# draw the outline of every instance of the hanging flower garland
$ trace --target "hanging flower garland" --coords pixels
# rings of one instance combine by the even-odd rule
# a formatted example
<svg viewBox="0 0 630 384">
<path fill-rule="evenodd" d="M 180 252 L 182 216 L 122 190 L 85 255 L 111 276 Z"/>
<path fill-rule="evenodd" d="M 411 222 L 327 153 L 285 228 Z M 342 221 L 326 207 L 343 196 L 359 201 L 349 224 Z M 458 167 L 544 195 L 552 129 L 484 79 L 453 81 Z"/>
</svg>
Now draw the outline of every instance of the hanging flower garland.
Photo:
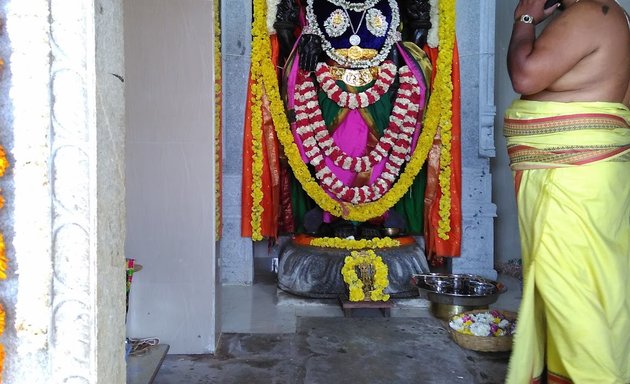
<svg viewBox="0 0 630 384">
<path fill-rule="evenodd" d="M 332 75 L 329 66 L 324 63 L 318 63 L 316 70 L 316 74 L 319 85 L 331 100 L 335 101 L 339 107 L 352 109 L 365 108 L 379 100 L 389 89 L 395 79 L 397 71 L 397 66 L 390 60 L 386 60 L 380 67 L 377 79 L 371 87 L 364 91 L 359 93 L 350 93 L 341 89 Z"/>
<path fill-rule="evenodd" d="M 3 235 L 0 232 L 0 280 L 4 280 L 7 276 L 6 274 L 8 263 Z M 4 148 L 0 145 L 0 177 L 4 176 L 5 173 L 9 166 L 9 162 L 8 162 Z M 4 197 L 0 194 L 0 210 L 4 205 Z"/>
<path fill-rule="evenodd" d="M 439 42 L 438 31 L 440 22 L 439 18 L 438 5 L 438 0 L 429 0 L 430 6 L 430 15 L 431 27 L 427 34 L 427 44 L 432 48 L 436 48 L 439 46 Z"/>
<path fill-rule="evenodd" d="M 0 232 L 0 280 L 4 280 L 7 276 L 6 274 L 8 266 L 8 260 L 6 256 L 6 249 L 3 235 Z M 0 144 L 0 177 L 3 177 L 9 166 L 9 165 L 4 148 Z M 1 337 L 5 329 L 5 320 L 6 316 L 4 308 L 0 302 L 0 335 Z M 0 384 L 2 381 L 2 376 L 5 353 L 4 352 L 4 346 L 0 343 Z M 0 195 L 0 210 L 4 205 L 4 199 L 2 195 Z M 2 67 L 3 63 L 0 59 L 0 70 Z"/>
<path fill-rule="evenodd" d="M 294 175 L 304 190 L 315 202 L 318 206 L 336 216 L 355 221 L 365 221 L 381 215 L 397 203 L 408 190 L 425 161 L 437 129 L 437 123 L 430 128 L 425 127 L 419 137 L 416 148 L 403 172 L 396 183 L 380 200 L 362 204 L 351 204 L 340 202 L 330 196 L 321 187 L 312 176 L 307 166 L 302 160 L 300 153 L 295 143 L 280 94 L 276 72 L 271 60 L 271 48 L 269 40 L 260 32 L 264 29 L 259 26 L 265 18 L 265 5 L 264 0 L 254 0 L 254 12 L 253 35 L 257 37 L 253 40 L 252 53 L 252 63 L 259 63 L 256 67 L 258 79 L 262 78 L 269 101 L 273 122 L 279 139 Z M 256 222 L 256 216 L 253 211 L 252 216 L 253 240 L 256 233 L 260 238 L 260 214 Z M 252 210 L 261 209 L 259 200 Z M 260 136 L 254 136 L 254 141 L 258 140 L 260 146 Z"/>
<path fill-rule="evenodd" d="M 390 118 L 390 122 L 374 149 L 367 155 L 359 157 L 351 157 L 341 150 L 335 143 L 330 135 L 322 116 L 319 106 L 315 87 L 308 77 L 301 77 L 304 81 L 298 85 L 296 96 L 298 102 L 295 107 L 297 131 L 305 150 L 310 153 L 315 141 L 327 157 L 333 160 L 335 165 L 345 170 L 352 170 L 356 172 L 368 172 L 377 164 L 393 149 L 394 155 L 400 158 L 406 158 L 410 148 L 411 138 L 416 129 L 419 96 L 420 92 L 417 82 L 406 66 L 401 69 L 400 81 L 401 85 Z M 394 145 L 397 141 L 401 145 Z"/>
<path fill-rule="evenodd" d="M 383 292 L 389 284 L 388 277 L 388 266 L 383 262 L 381 257 L 376 255 L 371 249 L 365 251 L 352 251 L 350 255 L 345 258 L 341 273 L 342 273 L 344 281 L 348 286 L 349 292 L 349 300 L 354 302 L 366 300 L 366 294 L 369 294 L 369 300 L 376 301 L 385 301 L 389 300 L 390 295 Z M 362 270 L 362 277 L 357 273 L 357 269 Z"/>
<path fill-rule="evenodd" d="M 252 233 L 252 240 L 262 240 L 262 232 L 261 227 L 263 208 L 261 203 L 263 198 L 262 191 L 263 158 L 262 135 L 262 109 L 263 92 L 265 92 L 264 80 L 262 75 L 263 61 L 265 61 L 265 53 L 271 58 L 271 50 L 269 46 L 266 17 L 266 4 L 265 0 L 254 0 L 253 9 L 254 16 L 252 27 L 251 73 L 253 80 L 251 83 L 251 91 L 252 99 L 251 103 L 252 135 L 252 157 L 253 161 L 252 168 L 252 215 L 251 219 Z M 267 53 L 265 47 L 270 49 Z"/>
<path fill-rule="evenodd" d="M 222 170 L 222 104 L 223 99 L 222 84 L 222 66 L 221 43 L 220 2 L 215 2 L 214 13 L 214 26 L 215 30 L 214 41 L 214 57 L 215 61 L 214 65 L 215 75 L 215 159 L 215 207 L 216 237 L 218 241 L 222 233 L 222 184 L 221 180 Z"/>
<path fill-rule="evenodd" d="M 347 239 L 335 237 L 332 238 L 328 237 L 324 237 L 311 239 L 309 245 L 313 246 L 330 248 L 352 250 L 370 249 L 391 248 L 400 246 L 400 242 L 389 237 L 368 239 L 361 239 L 357 240 L 353 239 Z"/>
<path fill-rule="evenodd" d="M 443 239 L 449 239 L 449 233 L 451 229 L 450 222 L 451 196 L 450 192 L 451 172 L 451 157 L 452 99 L 453 95 L 452 72 L 452 63 L 455 38 L 455 0 L 440 0 L 438 4 L 439 10 L 439 53 L 436 66 L 436 72 L 433 89 L 427 108 L 424 122 L 426 131 L 439 132 L 441 137 L 440 168 L 439 180 L 440 190 L 442 195 L 439 204 L 439 213 L 438 236 Z"/>
<path fill-rule="evenodd" d="M 417 106 L 420 101 L 420 93 L 417 81 L 406 66 L 401 68 L 401 84 L 396 102 L 394 111 L 390 117 L 390 121 L 388 129 L 390 133 L 384 136 L 393 150 L 386 159 L 385 168 L 373 184 L 360 187 L 351 187 L 344 184 L 330 169 L 324 162 L 324 155 L 318 145 L 313 130 L 317 128 L 319 136 L 327 140 L 322 140 L 326 147 L 332 148 L 332 140 L 328 135 L 319 105 L 316 99 L 316 91 L 314 85 L 305 71 L 299 71 L 295 97 L 296 129 L 301 137 L 304 151 L 309 162 L 315 169 L 316 177 L 320 182 L 323 189 L 332 194 L 339 200 L 350 203 L 355 204 L 377 201 L 391 188 L 400 172 L 402 165 L 406 162 L 417 120 L 418 114 Z M 376 164 L 376 159 L 363 161 L 346 157 L 340 161 L 340 151 L 337 147 L 336 163 L 350 167 L 356 168 L 359 161 L 363 165 Z M 384 152 L 383 148 L 377 146 L 380 151 Z"/>
<path fill-rule="evenodd" d="M 452 167 L 451 169 L 452 117 L 453 87 L 452 78 L 452 67 L 453 53 L 455 41 L 455 23 L 456 19 L 455 4 L 455 0 L 440 0 L 438 6 L 439 6 L 440 22 L 439 30 L 440 42 L 440 53 L 438 59 L 438 73 L 443 72 L 441 75 L 443 83 L 441 85 L 445 94 L 444 99 L 445 103 L 441 104 L 440 128 L 442 148 L 440 154 L 440 163 L 441 171 L 439 177 L 439 182 L 442 194 L 439 205 L 439 210 L 440 220 L 438 230 L 438 236 L 443 239 L 449 239 L 449 233 L 451 230 L 450 220 L 451 208 L 451 185 Z"/>
</svg>

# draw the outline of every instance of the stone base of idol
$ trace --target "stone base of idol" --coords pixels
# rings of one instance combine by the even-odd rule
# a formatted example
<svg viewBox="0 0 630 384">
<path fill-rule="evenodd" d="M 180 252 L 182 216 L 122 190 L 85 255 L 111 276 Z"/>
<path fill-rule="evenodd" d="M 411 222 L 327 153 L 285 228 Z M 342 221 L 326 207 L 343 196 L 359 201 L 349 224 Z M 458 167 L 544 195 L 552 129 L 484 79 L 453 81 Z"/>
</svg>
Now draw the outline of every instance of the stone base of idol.
<svg viewBox="0 0 630 384">
<path fill-rule="evenodd" d="M 393 307 L 393 303 L 390 301 L 350 301 L 347 295 L 339 295 L 339 302 L 342 308 L 345 317 L 352 317 L 352 309 L 379 309 L 384 317 L 391 317 L 391 308 Z"/>
<path fill-rule="evenodd" d="M 282 290 L 295 295 L 311 298 L 329 298 L 336 299 L 341 295 L 348 294 L 341 272 L 346 257 L 351 251 L 344 249 L 310 246 L 308 237 L 302 236 L 286 243 L 280 252 L 277 272 L 278 286 Z M 411 237 L 396 238 L 401 243 L 398 247 L 380 248 L 372 250 L 383 259 L 388 268 L 388 274 L 389 286 L 383 291 L 393 298 L 404 298 L 418 296 L 418 289 L 410 283 L 413 274 L 430 273 L 429 268 L 423 248 Z"/>
</svg>

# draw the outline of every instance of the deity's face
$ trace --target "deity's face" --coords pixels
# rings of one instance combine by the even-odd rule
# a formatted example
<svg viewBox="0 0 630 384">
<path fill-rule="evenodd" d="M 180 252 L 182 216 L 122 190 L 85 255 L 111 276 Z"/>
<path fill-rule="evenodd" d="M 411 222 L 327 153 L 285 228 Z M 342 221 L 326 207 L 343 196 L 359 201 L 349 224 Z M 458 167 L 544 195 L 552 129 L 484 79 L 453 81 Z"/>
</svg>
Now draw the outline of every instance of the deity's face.
<svg viewBox="0 0 630 384">
<path fill-rule="evenodd" d="M 400 21 L 400 17 L 397 0 L 307 0 L 307 19 L 309 26 L 314 26 L 313 31 L 322 38 L 324 50 L 329 58 L 341 65 L 353 68 L 364 68 L 376 66 L 384 60 L 399 36 L 397 31 Z"/>
</svg>

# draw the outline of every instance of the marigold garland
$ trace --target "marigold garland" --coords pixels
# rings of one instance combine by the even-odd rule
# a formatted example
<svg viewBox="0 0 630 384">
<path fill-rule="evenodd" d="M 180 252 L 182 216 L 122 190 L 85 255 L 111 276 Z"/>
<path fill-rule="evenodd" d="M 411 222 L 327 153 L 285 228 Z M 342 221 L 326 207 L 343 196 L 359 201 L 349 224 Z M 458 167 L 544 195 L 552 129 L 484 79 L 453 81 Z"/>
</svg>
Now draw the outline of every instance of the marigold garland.
<svg viewBox="0 0 630 384">
<path fill-rule="evenodd" d="M 424 122 L 425 128 L 435 132 L 439 131 L 442 146 L 440 156 L 440 166 L 439 183 L 442 196 L 439 203 L 439 213 L 438 236 L 443 239 L 449 239 L 449 233 L 451 229 L 450 221 L 451 199 L 450 188 L 451 179 L 452 101 L 453 94 L 452 71 L 453 50 L 455 39 L 455 0 L 442 0 L 438 2 L 439 14 L 439 53 L 436 66 L 436 72 L 432 94 L 429 100 Z"/>
<path fill-rule="evenodd" d="M 352 204 L 342 203 L 330 197 L 319 185 L 312 176 L 307 166 L 302 160 L 291 131 L 278 90 L 277 80 L 273 89 L 267 89 L 270 101 L 274 125 L 294 175 L 308 195 L 315 201 L 318 206 L 336 216 L 351 220 L 363 222 L 383 214 L 390 208 L 395 205 L 408 190 L 425 161 L 435 135 L 437 124 L 431 129 L 425 128 L 421 133 L 415 150 L 404 171 L 390 190 L 378 201 L 361 204 Z M 264 78 L 272 80 L 276 77 L 274 72 L 268 69 L 264 71 Z"/>
<path fill-rule="evenodd" d="M 348 285 L 349 293 L 349 300 L 354 302 L 357 301 L 362 301 L 366 299 L 364 289 L 365 286 L 364 281 L 369 280 L 367 277 L 362 279 L 358 274 L 357 271 L 362 265 L 371 267 L 373 273 L 371 277 L 372 288 L 369 292 L 369 299 L 373 301 L 388 301 L 391 295 L 383 293 L 389 284 L 388 277 L 388 266 L 383 262 L 381 257 L 376 255 L 372 250 L 364 251 L 352 251 L 350 255 L 345 258 L 341 273 L 343 274 L 344 282 Z"/>
<path fill-rule="evenodd" d="M 2 344 L 0 344 L 0 383 L 2 383 L 2 377 L 3 367 L 5 355 L 4 348 Z"/>
<path fill-rule="evenodd" d="M 400 246 L 400 241 L 393 239 L 389 237 L 368 239 L 361 239 L 357 240 L 353 239 L 347 239 L 335 237 L 332 238 L 328 237 L 324 237 L 320 238 L 314 238 L 310 240 L 310 245 L 313 246 L 350 250 L 371 249 L 388 248 Z"/>
<path fill-rule="evenodd" d="M 8 266 L 8 260 L 6 256 L 6 249 L 3 235 L 0 231 L 0 280 L 4 280 L 7 277 L 6 273 Z M 4 176 L 9 166 L 9 163 L 4 149 L 0 144 L 0 177 Z M 2 335 L 5 329 L 5 322 L 6 314 L 3 306 L 0 303 L 0 336 Z M 1 343 L 0 346 L 0 383 L 2 383 L 2 376 L 5 356 L 4 347 Z M 4 207 L 4 197 L 0 194 L 0 208 Z M 3 63 L 0 63 L 0 68 L 1 68 Z"/>
<path fill-rule="evenodd" d="M 222 66 L 221 43 L 220 2 L 215 2 L 214 15 L 214 22 L 215 34 L 214 38 L 215 80 L 215 169 L 215 205 L 216 237 L 218 241 L 222 233 L 222 184 L 221 180 L 222 170 L 222 105 L 223 98 L 222 87 Z"/>
<path fill-rule="evenodd" d="M 0 233 L 0 280 L 2 280 L 6 279 L 7 275 L 6 274 L 8 264 L 8 260 L 6 256 L 6 250 L 5 245 L 4 238 L 2 233 Z"/>
<path fill-rule="evenodd" d="M 6 279 L 6 274 L 8 263 L 6 255 L 6 251 L 5 247 L 4 238 L 0 231 L 0 280 Z M 9 166 L 9 163 L 4 149 L 0 144 L 0 177 L 4 176 Z M 0 208 L 4 207 L 4 197 L 0 194 Z M 2 332 L 2 328 L 0 328 L 0 333 Z"/>
<path fill-rule="evenodd" d="M 437 235 L 446 240 L 450 231 L 450 167 L 452 83 L 451 77 L 453 50 L 455 38 L 455 0 L 444 0 L 439 2 L 440 19 L 439 24 L 440 54 L 438 58 L 433 93 L 429 100 L 422 133 L 421 133 L 414 152 L 404 171 L 392 188 L 377 201 L 360 204 L 342 203 L 330 197 L 315 180 L 301 157 L 293 138 L 279 90 L 278 81 L 271 59 L 271 48 L 266 29 L 266 4 L 264 0 L 254 0 L 254 20 L 252 30 L 253 39 L 252 52 L 252 74 L 255 80 L 252 85 L 253 109 L 252 113 L 253 157 L 253 179 L 252 240 L 260 239 L 260 222 L 262 214 L 260 183 L 262 171 L 261 116 L 260 106 L 263 92 L 269 97 L 272 119 L 277 133 L 295 177 L 301 184 L 306 193 L 315 201 L 318 206 L 336 216 L 355 221 L 365 221 L 383 214 L 400 200 L 410 187 L 425 161 L 439 126 L 443 145 L 441 159 L 440 185 L 442 193 L 440 204 L 440 221 Z"/>
<path fill-rule="evenodd" d="M 4 148 L 0 145 L 0 177 L 4 176 L 5 173 L 9 166 L 9 162 L 8 162 Z"/>
<path fill-rule="evenodd" d="M 252 26 L 251 74 L 252 78 L 251 86 L 252 102 L 251 106 L 252 147 L 252 158 L 253 162 L 252 167 L 252 215 L 251 219 L 252 231 L 252 240 L 262 240 L 262 231 L 261 227 L 263 208 L 261 203 L 263 198 L 262 189 L 263 158 L 262 135 L 262 106 L 263 94 L 265 91 L 265 81 L 262 75 L 266 53 L 268 58 L 272 57 L 266 23 L 266 1 L 262 0 L 254 0 L 253 7 L 254 16 Z"/>
<path fill-rule="evenodd" d="M 0 335 L 1 337 L 3 333 L 5 328 L 6 315 L 4 309 L 4 308 L 1 303 L 0 306 Z"/>
</svg>

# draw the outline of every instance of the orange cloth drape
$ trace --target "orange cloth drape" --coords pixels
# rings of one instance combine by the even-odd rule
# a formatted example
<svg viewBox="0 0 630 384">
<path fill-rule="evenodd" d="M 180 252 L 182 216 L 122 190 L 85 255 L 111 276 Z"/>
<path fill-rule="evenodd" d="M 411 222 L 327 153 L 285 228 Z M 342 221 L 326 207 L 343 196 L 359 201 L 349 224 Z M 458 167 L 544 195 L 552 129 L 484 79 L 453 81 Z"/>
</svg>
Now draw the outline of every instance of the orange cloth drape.
<svg viewBox="0 0 630 384">
<path fill-rule="evenodd" d="M 279 145 L 269 109 L 268 99 L 263 94 L 262 117 L 262 137 L 257 139 L 261 141 L 263 157 L 263 167 L 261 180 L 263 197 L 261 203 L 263 209 L 261 223 L 261 233 L 263 237 L 276 238 L 278 234 L 277 229 L 279 211 L 280 181 L 279 156 Z M 251 85 L 254 80 L 250 72 L 246 104 L 244 130 L 243 145 L 241 233 L 242 237 L 252 237 L 251 217 L 253 202 L 252 196 L 253 180 L 253 174 L 252 170 L 253 156 L 252 144 L 253 140 L 251 121 L 252 109 Z M 276 34 L 270 36 L 272 52 L 272 64 L 277 65 L 279 51 L 279 44 Z"/>
<path fill-rule="evenodd" d="M 425 195 L 425 238 L 427 255 L 434 264 L 441 264 L 440 257 L 455 257 L 461 255 L 461 135 L 461 99 L 459 59 L 457 41 L 455 41 L 453 54 L 452 73 L 453 92 L 452 98 L 451 161 L 451 177 L 450 188 L 451 198 L 450 221 L 451 229 L 449 233 L 449 239 L 440 238 L 437 231 L 440 219 L 439 210 L 440 199 L 442 195 L 439 185 L 439 138 L 435 143 L 428 158 L 429 166 L 428 170 L 427 191 Z M 436 48 L 424 47 L 435 69 L 439 50 Z M 432 85 L 436 71 L 432 72 Z"/>
</svg>

